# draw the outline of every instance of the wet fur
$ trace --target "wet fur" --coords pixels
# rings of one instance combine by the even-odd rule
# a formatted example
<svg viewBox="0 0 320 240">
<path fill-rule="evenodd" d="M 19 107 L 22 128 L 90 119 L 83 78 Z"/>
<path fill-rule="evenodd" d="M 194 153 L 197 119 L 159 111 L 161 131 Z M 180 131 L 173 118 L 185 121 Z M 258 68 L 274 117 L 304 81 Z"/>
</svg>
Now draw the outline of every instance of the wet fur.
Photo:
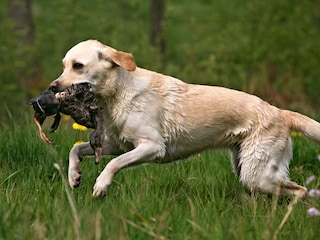
<svg viewBox="0 0 320 240">
<path fill-rule="evenodd" d="M 68 51 L 63 61 L 64 70 L 61 76 L 51 84 L 62 90 L 69 85 L 84 82 L 89 82 L 103 106 L 106 135 L 103 148 L 103 154 L 119 156 L 109 162 L 96 181 L 93 193 L 93 197 L 101 197 L 105 195 L 116 173 L 122 169 L 130 166 L 153 162 L 160 163 L 165 163 L 186 157 L 207 149 L 218 148 L 230 148 L 231 160 L 234 171 L 245 185 L 252 191 L 258 190 L 269 193 L 274 193 L 279 185 L 281 194 L 305 196 L 307 189 L 291 181 L 288 176 L 289 164 L 292 154 L 290 133 L 293 128 L 300 131 L 316 142 L 320 143 L 320 124 L 313 120 L 301 114 L 285 110 L 280 110 L 257 97 L 243 92 L 220 87 L 187 84 L 175 78 L 137 67 L 131 54 L 119 51 L 93 40 L 89 40 L 78 44 Z M 74 147 L 70 150 L 69 165 L 69 183 L 72 188 L 80 184 L 80 174 L 79 165 L 83 156 L 94 154 L 88 142 Z M 83 67 L 75 70 L 74 63 L 81 63 Z M 213 169 L 211 174 L 216 174 L 217 170 Z"/>
</svg>

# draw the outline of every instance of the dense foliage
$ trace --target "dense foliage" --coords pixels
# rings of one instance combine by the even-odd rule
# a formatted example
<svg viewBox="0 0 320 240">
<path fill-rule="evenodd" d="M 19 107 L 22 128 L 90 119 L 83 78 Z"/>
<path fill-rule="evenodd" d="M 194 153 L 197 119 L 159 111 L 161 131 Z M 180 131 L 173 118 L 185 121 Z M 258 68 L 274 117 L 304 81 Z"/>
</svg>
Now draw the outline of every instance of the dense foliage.
<svg viewBox="0 0 320 240">
<path fill-rule="evenodd" d="M 34 1 L 32 3 L 32 12 L 35 30 L 34 46 L 24 48 L 22 57 L 16 52 L 24 46 L 18 46 L 11 33 L 12 22 L 8 20 L 7 6 L 4 0 L 0 4 L 0 14 L 1 20 L 0 57 L 0 95 L 1 99 L 0 112 L 6 107 L 12 112 L 25 105 L 27 98 L 35 95 L 61 73 L 60 62 L 66 51 L 79 41 L 90 38 L 99 40 L 118 49 L 133 53 L 139 66 L 169 74 L 189 82 L 218 85 L 244 90 L 258 95 L 276 105 L 301 111 L 317 116 L 319 101 L 318 95 L 320 88 L 318 83 L 320 74 L 320 1 L 301 1 L 268 1 L 234 0 L 226 2 L 222 0 L 212 1 L 208 0 L 194 1 L 166 1 L 166 9 L 164 25 L 166 52 L 164 56 L 150 46 L 150 23 L 149 2 L 140 0 L 130 1 L 105 1 L 101 0 L 83 1 L 62 0 L 50 1 Z M 31 68 L 40 68 L 42 73 L 32 89 L 22 89 L 19 84 L 22 78 Z M 24 68 L 29 62 L 36 62 L 30 67 Z"/>
</svg>

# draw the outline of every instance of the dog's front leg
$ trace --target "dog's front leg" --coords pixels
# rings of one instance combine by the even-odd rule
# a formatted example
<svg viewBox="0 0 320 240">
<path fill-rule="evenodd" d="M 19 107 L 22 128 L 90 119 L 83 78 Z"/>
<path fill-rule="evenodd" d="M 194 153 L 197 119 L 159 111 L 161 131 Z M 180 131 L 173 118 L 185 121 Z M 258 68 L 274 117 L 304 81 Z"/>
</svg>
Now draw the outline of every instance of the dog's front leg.
<svg viewBox="0 0 320 240">
<path fill-rule="evenodd" d="M 131 166 L 138 165 L 144 163 L 151 162 L 157 158 L 160 158 L 164 156 L 165 151 L 164 147 L 158 144 L 151 141 L 145 140 L 141 143 L 134 149 L 115 158 L 108 163 L 105 168 L 96 180 L 93 190 L 93 197 L 104 197 L 106 194 L 108 188 L 111 184 L 114 177 L 117 172 L 124 168 Z"/>
<path fill-rule="evenodd" d="M 94 151 L 91 146 L 89 142 L 85 142 L 74 146 L 71 150 L 69 154 L 69 160 L 68 175 L 69 185 L 73 188 L 78 187 L 80 183 L 81 174 L 79 166 L 81 161 L 82 161 L 83 156 L 88 155 L 93 155 Z"/>
<path fill-rule="evenodd" d="M 68 175 L 69 185 L 73 188 L 78 187 L 80 183 L 81 174 L 79 166 L 84 156 L 92 156 L 96 155 L 94 150 L 91 146 L 89 142 L 85 142 L 74 146 L 71 150 L 69 154 L 69 160 Z M 107 137 L 106 137 L 103 144 L 102 149 L 102 154 L 105 155 L 119 155 L 124 152 L 122 151 L 121 151 L 117 145 Z"/>
</svg>

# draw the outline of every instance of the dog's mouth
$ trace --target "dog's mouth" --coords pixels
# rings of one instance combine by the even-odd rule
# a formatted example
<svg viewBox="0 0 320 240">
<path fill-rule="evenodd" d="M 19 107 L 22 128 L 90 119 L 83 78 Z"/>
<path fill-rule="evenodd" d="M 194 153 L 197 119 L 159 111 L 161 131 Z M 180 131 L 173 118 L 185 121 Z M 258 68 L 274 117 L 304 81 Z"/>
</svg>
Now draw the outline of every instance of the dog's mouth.
<svg viewBox="0 0 320 240">
<path fill-rule="evenodd" d="M 95 86 L 96 85 L 95 82 L 91 82 L 85 79 L 83 80 L 78 80 L 77 82 L 70 85 L 65 85 L 57 80 L 54 81 L 50 84 L 48 89 L 49 89 L 55 93 L 63 92 L 67 90 L 68 89 L 73 88 L 75 86 L 89 86 L 91 88 Z"/>
</svg>

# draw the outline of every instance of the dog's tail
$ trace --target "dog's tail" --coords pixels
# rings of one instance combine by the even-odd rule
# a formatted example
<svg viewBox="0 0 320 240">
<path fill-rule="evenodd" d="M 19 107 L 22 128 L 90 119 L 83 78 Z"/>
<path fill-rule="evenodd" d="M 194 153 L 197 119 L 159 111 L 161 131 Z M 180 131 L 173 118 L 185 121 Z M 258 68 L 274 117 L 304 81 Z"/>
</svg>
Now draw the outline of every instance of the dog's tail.
<svg viewBox="0 0 320 240">
<path fill-rule="evenodd" d="M 317 143 L 320 144 L 320 123 L 306 116 L 296 112 L 294 112 L 287 110 L 282 110 L 282 113 L 284 116 L 285 121 L 287 121 L 288 127 L 293 130 L 296 130 L 302 132 L 306 136 Z"/>
</svg>

